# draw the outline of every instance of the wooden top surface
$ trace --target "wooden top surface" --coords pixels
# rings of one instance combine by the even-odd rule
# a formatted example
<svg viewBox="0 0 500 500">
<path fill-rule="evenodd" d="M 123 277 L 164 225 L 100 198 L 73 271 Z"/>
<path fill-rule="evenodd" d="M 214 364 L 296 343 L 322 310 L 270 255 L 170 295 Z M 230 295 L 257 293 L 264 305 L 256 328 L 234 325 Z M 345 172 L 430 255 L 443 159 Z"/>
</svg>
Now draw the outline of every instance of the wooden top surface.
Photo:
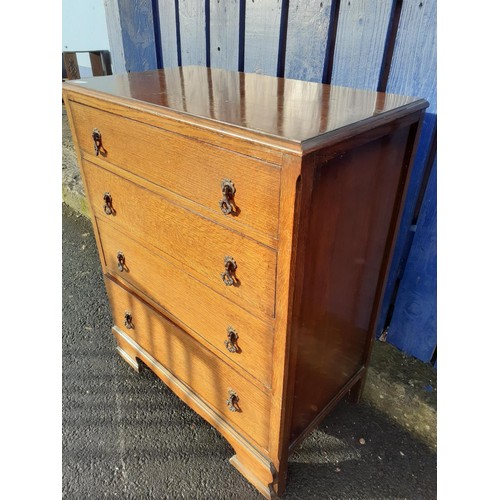
<svg viewBox="0 0 500 500">
<path fill-rule="evenodd" d="M 251 73 L 242 73 L 198 66 L 186 66 L 172 68 L 67 81 L 63 86 L 69 90 L 135 104 L 145 103 L 150 110 L 179 113 L 183 115 L 221 123 L 288 142 L 302 144 L 325 134 L 330 137 L 332 132 L 378 118 L 377 122 L 385 116 L 392 118 L 425 108 L 428 104 L 425 100 L 413 97 L 403 96 L 268 76 Z"/>
</svg>

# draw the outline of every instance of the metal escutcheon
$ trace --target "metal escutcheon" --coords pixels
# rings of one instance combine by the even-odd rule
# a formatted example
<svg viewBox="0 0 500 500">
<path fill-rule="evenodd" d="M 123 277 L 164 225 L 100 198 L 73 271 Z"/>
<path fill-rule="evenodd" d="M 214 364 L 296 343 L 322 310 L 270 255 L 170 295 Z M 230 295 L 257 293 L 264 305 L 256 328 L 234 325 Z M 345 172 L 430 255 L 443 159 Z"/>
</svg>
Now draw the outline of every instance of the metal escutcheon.
<svg viewBox="0 0 500 500">
<path fill-rule="evenodd" d="M 226 403 L 228 407 L 231 412 L 235 412 L 240 411 L 238 406 L 239 398 L 237 394 L 234 390 L 230 389 L 228 389 L 228 393 L 229 397 L 226 401 Z"/>
<path fill-rule="evenodd" d="M 100 131 L 96 128 L 94 128 L 92 134 L 92 138 L 94 143 L 94 147 L 95 155 L 98 156 L 102 145 L 102 140 Z"/>
<path fill-rule="evenodd" d="M 227 340 L 224 341 L 224 343 L 229 352 L 234 353 L 238 352 L 238 348 L 237 343 L 238 335 L 236 331 L 233 327 L 229 326 L 227 328 Z"/>
<path fill-rule="evenodd" d="M 106 215 L 112 215 L 114 211 L 112 205 L 112 198 L 109 192 L 105 192 L 103 196 L 103 199 L 105 203 L 103 207 L 104 211 Z"/>
<path fill-rule="evenodd" d="M 124 316 L 124 326 L 128 329 L 132 329 L 133 327 L 132 317 L 132 313 L 129 311 L 125 311 Z"/>
<path fill-rule="evenodd" d="M 232 181 L 228 179 L 224 179 L 221 184 L 222 194 L 222 199 L 218 202 L 222 212 L 226 215 L 232 214 L 237 212 L 233 207 L 234 201 L 233 202 L 234 195 L 236 191 L 235 187 Z"/>
<path fill-rule="evenodd" d="M 224 260 L 225 271 L 221 275 L 222 279 L 226 286 L 233 286 L 237 284 L 237 280 L 234 274 L 237 268 L 236 261 L 230 256 L 226 256 Z"/>
<path fill-rule="evenodd" d="M 117 266 L 119 271 L 122 273 L 125 267 L 125 257 L 123 253 L 124 252 L 119 251 L 117 254 Z"/>
</svg>

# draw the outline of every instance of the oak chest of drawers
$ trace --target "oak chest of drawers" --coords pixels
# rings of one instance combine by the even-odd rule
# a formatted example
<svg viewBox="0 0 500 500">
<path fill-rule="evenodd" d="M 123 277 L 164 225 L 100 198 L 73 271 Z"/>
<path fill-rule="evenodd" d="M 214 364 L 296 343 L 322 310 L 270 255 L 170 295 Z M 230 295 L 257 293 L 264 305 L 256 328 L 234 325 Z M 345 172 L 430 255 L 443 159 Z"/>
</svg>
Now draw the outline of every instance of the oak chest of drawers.
<svg viewBox="0 0 500 500">
<path fill-rule="evenodd" d="M 65 82 L 63 92 L 89 204 L 113 318 L 118 352 L 137 370 L 139 359 L 155 372 L 180 398 L 214 426 L 236 450 L 231 462 L 266 498 L 284 492 L 288 455 L 342 397 L 360 398 L 368 365 L 375 324 L 426 100 L 202 67 L 185 67 Z"/>
</svg>

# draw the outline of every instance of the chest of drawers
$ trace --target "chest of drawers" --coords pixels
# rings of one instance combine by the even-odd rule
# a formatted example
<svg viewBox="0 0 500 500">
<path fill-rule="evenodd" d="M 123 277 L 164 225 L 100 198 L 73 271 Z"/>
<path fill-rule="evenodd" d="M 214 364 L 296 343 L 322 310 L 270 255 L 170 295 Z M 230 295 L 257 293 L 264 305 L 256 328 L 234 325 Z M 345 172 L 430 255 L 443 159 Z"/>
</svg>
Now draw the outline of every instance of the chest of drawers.
<svg viewBox="0 0 500 500">
<path fill-rule="evenodd" d="M 63 92 L 90 209 L 114 323 L 112 329 L 120 355 L 137 370 L 141 361 L 157 374 L 171 390 L 210 423 L 227 439 L 237 454 L 229 461 L 266 497 L 271 498 L 284 492 L 288 455 L 345 395 L 359 400 L 366 375 L 376 320 L 426 102 L 421 99 L 200 67 L 183 67 L 65 82 Z"/>
</svg>

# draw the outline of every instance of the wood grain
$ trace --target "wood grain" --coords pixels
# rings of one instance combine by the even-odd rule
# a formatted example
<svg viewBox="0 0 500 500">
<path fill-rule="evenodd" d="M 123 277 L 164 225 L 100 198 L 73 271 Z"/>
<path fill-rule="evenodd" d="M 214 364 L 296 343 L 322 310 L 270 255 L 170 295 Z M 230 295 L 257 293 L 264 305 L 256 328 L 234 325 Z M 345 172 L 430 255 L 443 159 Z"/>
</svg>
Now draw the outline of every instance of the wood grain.
<svg viewBox="0 0 500 500">
<path fill-rule="evenodd" d="M 229 422 L 243 433 L 247 439 L 266 449 L 269 437 L 269 432 L 267 424 L 270 403 L 267 396 L 226 364 L 204 348 L 182 330 L 153 310 L 145 303 L 127 292 L 106 278 L 105 283 L 116 326 L 136 342 L 158 362 L 189 387 Z M 226 402 L 228 398 L 228 389 L 233 389 L 238 395 L 238 411 L 230 411 Z M 133 319 L 133 328 L 127 330 L 123 325 L 123 310 L 130 311 Z M 122 345 L 121 337 L 117 335 L 118 345 Z"/>
<path fill-rule="evenodd" d="M 225 225 L 231 226 L 232 220 L 244 226 L 251 226 L 276 238 L 278 221 L 278 199 L 280 172 L 275 166 L 210 145 L 200 143 L 168 131 L 169 122 L 164 123 L 167 130 L 163 130 L 75 103 L 72 109 L 76 119 L 76 131 L 81 148 L 89 155 L 95 156 L 92 130 L 98 127 L 102 138 L 102 151 L 100 155 L 103 159 L 210 209 L 212 218 Z M 232 180 L 236 190 L 233 201 L 237 209 L 236 213 L 228 215 L 222 213 L 219 203 L 222 198 L 221 182 L 226 179 Z"/>
<path fill-rule="evenodd" d="M 124 55 L 126 63 L 126 70 L 132 72 L 143 71 L 157 68 L 157 60 L 153 21 L 153 17 L 151 1 L 147 0 L 138 0 L 131 2 L 124 0 L 118 0 L 118 4 L 120 13 L 120 21 Z"/>
<path fill-rule="evenodd" d="M 436 139 L 436 115 L 429 113 L 425 113 L 422 122 L 421 131 L 415 153 L 412 170 L 401 218 L 401 222 L 394 251 L 394 256 L 388 273 L 386 291 L 382 305 L 380 317 L 376 332 L 379 336 L 387 325 L 390 318 L 390 311 L 394 305 L 394 296 L 408 257 L 414 234 L 412 227 L 416 222 L 415 217 L 415 209 L 420 195 L 425 189 L 425 173 L 428 165 L 434 161 L 436 155 L 432 151 L 432 144 Z"/>
<path fill-rule="evenodd" d="M 157 106 L 146 103 L 138 104 L 134 101 L 86 90 L 78 94 L 65 89 L 63 93 L 68 107 L 73 102 L 78 102 L 91 107 L 101 108 L 113 113 L 161 128 L 165 128 L 165 119 L 169 119 L 169 129 L 178 133 L 206 143 L 209 143 L 278 165 L 281 164 L 283 147 L 277 148 L 277 141 L 273 139 L 263 138 L 261 134 L 255 134 L 235 129 L 229 125 L 223 124 L 216 126 L 212 120 L 205 119 L 198 117 L 194 118 L 188 114 L 163 108 L 159 114 Z M 292 151 L 299 155 L 300 148 L 294 147 Z M 170 88 L 175 87 L 171 83 Z M 289 150 L 286 146 L 284 149 Z"/>
<path fill-rule="evenodd" d="M 163 308 L 179 323 L 211 344 L 219 357 L 242 368 L 267 387 L 271 387 L 272 361 L 272 354 L 274 339 L 272 321 L 262 321 L 226 299 L 201 283 L 187 275 L 172 263 L 147 249 L 122 232 L 115 229 L 104 221 L 97 220 L 99 239 L 105 260 L 106 272 L 113 276 L 118 280 L 127 283 Z M 238 332 L 237 353 L 229 352 L 224 343 L 227 339 L 227 329 L 230 325 Z M 125 269 L 121 273 L 117 266 L 117 254 L 119 250 L 125 255 Z M 192 303 L 192 297 L 196 297 L 196 304 Z"/>
<path fill-rule="evenodd" d="M 120 22 L 120 9 L 118 0 L 104 0 L 104 4 L 108 36 L 112 58 L 112 66 L 114 74 L 119 74 L 126 73 L 126 66 L 121 25 Z"/>
<path fill-rule="evenodd" d="M 295 380 L 293 417 L 291 439 L 295 440 L 308 425 L 364 364 L 363 354 L 367 340 L 373 333 L 369 330 L 393 213 L 396 209 L 397 194 L 404 162 L 409 129 L 402 128 L 392 134 L 320 163 L 316 168 L 310 209 L 302 297 L 298 322 L 297 370 Z M 330 214 L 329 223 L 325 225 L 324 213 Z"/>
<path fill-rule="evenodd" d="M 428 113 L 436 113 L 437 105 L 436 99 L 437 79 L 436 25 L 437 19 L 437 0 L 406 0 L 403 4 L 390 72 L 386 92 L 421 96 L 429 101 Z"/>
<path fill-rule="evenodd" d="M 141 370 L 136 359 L 141 359 L 173 392 L 225 437 L 237 453 L 230 460 L 231 464 L 252 484 L 267 498 L 270 499 L 272 490 L 270 486 L 274 479 L 276 471 L 267 458 L 265 449 L 256 444 L 251 443 L 205 401 L 188 386 L 158 362 L 137 343 L 118 328 L 113 327 L 112 331 L 118 342 L 117 350 L 124 360 L 132 366 L 134 370 Z"/>
<path fill-rule="evenodd" d="M 63 52 L 63 59 L 68 80 L 69 79 L 79 79 L 80 77 L 79 65 L 78 64 L 76 52 Z"/>
<path fill-rule="evenodd" d="M 422 99 L 396 95 L 385 95 L 372 91 L 330 86 L 312 82 L 284 79 L 277 80 L 271 76 L 244 73 L 233 79 L 230 72 L 215 68 L 183 67 L 148 72 L 109 76 L 102 78 L 87 79 L 85 85 L 66 82 L 64 87 L 82 94 L 91 95 L 132 108 L 140 103 L 143 117 L 148 104 L 153 105 L 149 109 L 154 113 L 192 121 L 201 127 L 206 119 L 221 132 L 230 132 L 245 137 L 254 137 L 258 135 L 269 144 L 284 150 L 302 153 L 301 144 L 309 140 L 317 140 L 322 134 L 339 133 L 358 128 L 361 121 L 369 125 L 372 120 L 383 119 L 390 121 L 395 117 L 407 114 L 406 106 L 425 107 L 426 103 Z M 276 93 L 275 105 L 262 107 L 264 91 L 274 88 Z M 230 99 L 237 91 L 244 94 L 236 101 Z M 225 106 L 214 107 L 214 100 L 225 101 Z M 271 101 L 272 96 L 265 95 L 266 100 Z M 246 110 L 253 110 L 249 115 Z M 328 141 L 334 138 L 329 136 Z"/>
<path fill-rule="evenodd" d="M 119 352 L 135 369 L 140 358 L 177 394 L 219 430 L 236 450 L 231 462 L 267 499 L 284 492 L 289 453 L 347 393 L 356 402 L 361 395 L 373 342 L 373 334 L 405 196 L 426 100 L 206 68 L 175 68 L 115 78 L 105 77 L 63 87 L 86 188 L 90 199 L 100 254 L 112 300 Z M 222 225 L 226 219 L 210 209 L 206 195 L 214 190 L 210 180 L 229 165 L 247 192 L 244 197 L 255 213 L 265 214 L 254 200 L 265 195 L 279 216 L 275 221 L 274 243 L 267 247 L 256 235 L 265 215 L 255 217 L 248 224 Z M 103 119 L 106 156 L 92 157 L 93 147 L 88 131 L 93 127 L 92 115 Z M 219 276 L 225 254 L 235 258 L 241 287 L 226 287 Z M 229 412 L 225 402 L 230 387 L 252 408 L 242 408 L 242 414 Z M 237 329 L 240 352 L 230 354 L 224 345 L 228 324 Z M 194 170 L 201 179 L 188 194 L 184 177 Z M 107 216 L 103 209 L 103 192 L 111 193 L 113 213 Z M 125 308 L 132 309 L 133 327 L 128 330 L 124 324 Z M 117 265 L 117 252 L 125 254 L 122 272 Z M 175 159 L 162 171 L 171 151 Z M 264 194 L 270 178 L 273 188 Z"/>
<path fill-rule="evenodd" d="M 243 307 L 260 315 L 274 317 L 275 286 L 276 274 L 276 253 L 272 250 L 184 209 L 168 202 L 163 198 L 90 163 L 84 162 L 83 167 L 89 188 L 89 199 L 95 213 L 106 217 L 103 210 L 103 194 L 108 192 L 112 195 L 114 215 L 107 216 L 107 221 L 116 225 L 135 239 L 145 242 L 178 263 L 192 276 L 200 280 L 220 294 Z M 238 286 L 226 286 L 220 276 L 225 270 L 225 256 L 233 257 L 238 265 L 235 275 L 238 282 Z"/>
<path fill-rule="evenodd" d="M 335 85 L 376 90 L 378 83 L 384 52 L 386 38 L 391 12 L 392 0 L 379 0 L 375 2 L 368 0 L 350 0 L 341 2 L 337 28 L 333 67 L 331 83 Z"/>
<path fill-rule="evenodd" d="M 190 0 L 179 0 L 179 20 L 181 55 L 182 65 L 206 65 L 206 22 L 205 1 L 194 2 Z"/>
<path fill-rule="evenodd" d="M 238 21 L 240 13 L 240 0 L 228 0 L 224 1 L 214 1 L 210 2 L 210 67 L 221 68 L 238 71 L 239 39 L 239 25 Z"/>
<path fill-rule="evenodd" d="M 277 470 L 273 491 L 278 495 L 282 494 L 285 488 L 289 448 L 290 430 L 294 400 L 294 387 L 297 347 L 295 328 L 298 305 L 301 297 L 304 268 L 304 239 L 308 233 L 308 210 L 312 188 L 312 176 L 314 171 L 315 155 L 300 159 L 291 155 L 284 156 L 282 184 L 280 195 L 280 233 L 278 253 L 278 275 L 282 277 L 277 283 L 276 306 L 275 340 L 273 356 L 274 363 L 273 380 L 273 392 L 270 423 L 271 434 L 270 449 L 270 457 Z"/>
<path fill-rule="evenodd" d="M 436 191 L 437 187 L 436 168 L 435 161 L 431 172 L 411 249 L 400 285 L 388 334 L 387 340 L 400 349 L 426 362 L 431 361 L 437 342 L 437 238 L 436 223 L 437 216 Z"/>
<path fill-rule="evenodd" d="M 246 2 L 245 39 L 245 54 L 244 67 L 246 72 L 275 76 L 277 68 L 281 12 L 283 0 L 256 0 Z M 263 92 L 263 96 L 268 96 L 267 92 Z"/>
<path fill-rule="evenodd" d="M 313 82 L 322 82 L 330 19 L 331 5 L 333 0 L 313 0 L 306 2 L 299 0 L 289 0 L 289 10 L 285 67 L 285 78 L 291 78 Z"/>
<path fill-rule="evenodd" d="M 173 67 L 178 65 L 178 56 L 177 33 L 175 5 L 175 0 L 158 0 L 158 12 L 161 35 L 161 44 L 164 67 Z"/>
</svg>

